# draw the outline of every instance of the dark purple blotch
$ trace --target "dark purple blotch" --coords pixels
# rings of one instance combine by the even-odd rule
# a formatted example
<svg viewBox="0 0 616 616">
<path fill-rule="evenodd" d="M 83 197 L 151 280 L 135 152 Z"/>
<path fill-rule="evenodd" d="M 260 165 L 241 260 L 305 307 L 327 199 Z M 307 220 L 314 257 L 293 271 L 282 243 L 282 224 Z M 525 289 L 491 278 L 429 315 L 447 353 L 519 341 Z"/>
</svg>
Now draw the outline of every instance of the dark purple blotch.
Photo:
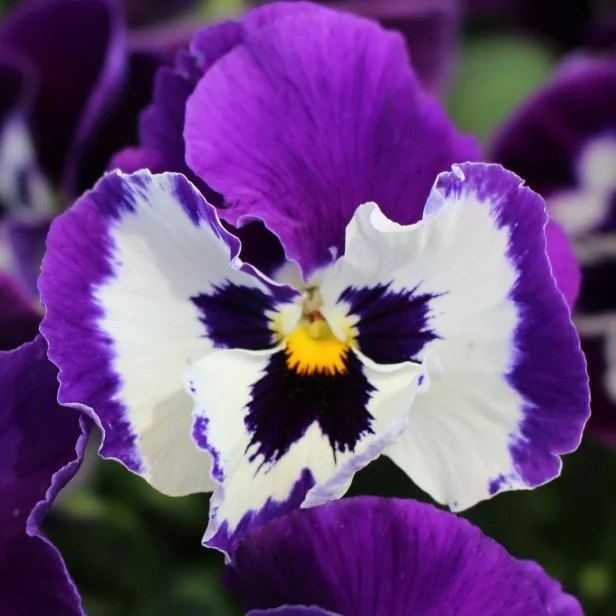
<svg viewBox="0 0 616 616">
<path fill-rule="evenodd" d="M 364 374 L 360 360 L 352 353 L 348 353 L 344 359 L 345 371 L 332 374 L 325 372 L 301 373 L 287 365 L 288 359 L 287 351 L 279 351 L 272 356 L 262 376 L 251 388 L 251 398 L 245 420 L 246 427 L 252 436 L 248 450 L 251 462 L 262 455 L 262 465 L 276 462 L 288 452 L 291 446 L 301 438 L 312 424 L 317 422 L 323 434 L 327 436 L 334 458 L 337 453 L 352 452 L 363 435 L 373 433 L 372 424 L 373 417 L 366 408 L 374 389 Z"/>
<path fill-rule="evenodd" d="M 425 345 L 439 337 L 429 328 L 430 310 L 430 302 L 438 295 L 418 292 L 419 284 L 411 290 L 390 291 L 391 283 L 368 287 L 349 287 L 342 292 L 338 302 L 347 302 L 350 306 L 350 313 L 359 316 L 357 341 L 360 349 L 367 357 L 380 364 L 393 364 L 411 360 L 415 361 Z"/>
<path fill-rule="evenodd" d="M 200 311 L 200 320 L 206 328 L 206 336 L 211 339 L 215 348 L 225 348 L 255 350 L 262 350 L 274 347 L 273 333 L 269 326 L 269 319 L 265 313 L 275 309 L 275 299 L 270 295 L 256 288 L 244 287 L 229 282 L 222 285 L 214 286 L 214 292 L 210 294 L 202 293 L 190 299 Z"/>
</svg>

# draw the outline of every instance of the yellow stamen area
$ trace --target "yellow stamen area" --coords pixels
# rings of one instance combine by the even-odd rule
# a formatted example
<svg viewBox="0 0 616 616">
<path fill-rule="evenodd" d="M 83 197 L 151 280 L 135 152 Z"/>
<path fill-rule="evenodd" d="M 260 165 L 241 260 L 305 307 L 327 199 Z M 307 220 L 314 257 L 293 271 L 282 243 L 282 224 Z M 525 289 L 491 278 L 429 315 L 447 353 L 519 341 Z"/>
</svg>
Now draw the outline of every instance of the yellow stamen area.
<svg viewBox="0 0 616 616">
<path fill-rule="evenodd" d="M 349 344 L 338 339 L 332 332 L 326 321 L 320 317 L 310 322 L 306 323 L 297 328 L 294 332 L 284 337 L 284 342 L 286 346 L 287 367 L 302 375 L 309 375 L 317 373 L 322 373 L 332 375 L 346 373 L 345 359 L 349 351 Z"/>
</svg>

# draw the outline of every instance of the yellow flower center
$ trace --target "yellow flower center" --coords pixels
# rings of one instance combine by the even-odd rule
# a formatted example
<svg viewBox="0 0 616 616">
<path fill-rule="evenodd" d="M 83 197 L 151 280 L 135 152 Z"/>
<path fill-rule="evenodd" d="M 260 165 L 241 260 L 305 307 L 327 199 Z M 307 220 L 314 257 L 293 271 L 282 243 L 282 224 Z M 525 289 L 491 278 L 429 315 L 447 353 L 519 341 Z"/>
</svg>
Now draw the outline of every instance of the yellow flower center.
<svg viewBox="0 0 616 616">
<path fill-rule="evenodd" d="M 323 373 L 331 375 L 346 373 L 345 360 L 349 350 L 349 345 L 336 337 L 325 320 L 320 318 L 299 327 L 291 334 L 283 338 L 286 345 L 286 366 L 299 374 L 311 375 L 317 373 Z"/>
<path fill-rule="evenodd" d="M 327 322 L 320 312 L 322 302 L 318 289 L 309 289 L 308 294 L 303 303 L 302 314 L 298 327 L 290 334 L 282 334 L 279 339 L 286 347 L 285 352 L 287 368 L 301 375 L 324 374 L 333 375 L 345 373 L 347 369 L 346 360 L 350 348 L 351 336 L 344 342 L 335 336 Z"/>
</svg>

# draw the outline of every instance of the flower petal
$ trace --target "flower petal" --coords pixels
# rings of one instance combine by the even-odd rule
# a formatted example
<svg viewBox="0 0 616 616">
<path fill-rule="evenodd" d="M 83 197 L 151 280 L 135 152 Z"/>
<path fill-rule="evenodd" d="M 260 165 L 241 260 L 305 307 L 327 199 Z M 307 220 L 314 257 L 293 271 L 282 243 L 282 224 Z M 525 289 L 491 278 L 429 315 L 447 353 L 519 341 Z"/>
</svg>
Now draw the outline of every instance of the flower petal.
<svg viewBox="0 0 616 616">
<path fill-rule="evenodd" d="M 321 288 L 324 304 L 355 315 L 359 349 L 377 362 L 392 363 L 410 360 L 426 362 L 430 387 L 415 400 L 406 433 L 386 453 L 437 501 L 461 510 L 502 490 L 536 487 L 560 474 L 560 455 L 576 449 L 590 409 L 584 359 L 564 300 L 556 288 L 545 253 L 544 229 L 546 218 L 543 201 L 512 174 L 495 165 L 467 163 L 439 176 L 420 224 L 404 227 L 391 222 L 372 203 L 362 207 L 349 227 L 344 257 L 325 275 Z M 322 310 L 327 319 L 334 321 L 338 317 Z M 380 293 L 360 295 L 364 288 Z"/>
<path fill-rule="evenodd" d="M 302 505 L 315 505 L 341 496 L 349 486 L 354 473 L 379 455 L 404 429 L 421 368 L 411 363 L 381 367 L 350 354 L 344 371 L 335 375 L 322 374 L 300 375 L 285 367 L 283 351 L 276 350 L 256 352 L 227 350 L 215 352 L 196 362 L 188 371 L 186 377 L 187 388 L 195 398 L 195 417 L 194 436 L 198 445 L 211 453 L 215 462 L 212 476 L 219 484 L 212 498 L 210 509 L 210 522 L 205 537 L 205 544 L 228 553 L 238 538 L 248 529 Z"/>
<path fill-rule="evenodd" d="M 60 402 L 92 408 L 105 433 L 101 454 L 121 461 L 130 469 L 145 476 L 157 489 L 173 495 L 210 489 L 208 456 L 197 450 L 190 437 L 191 402 L 182 385 L 182 373 L 189 359 L 201 356 L 228 340 L 227 319 L 229 309 L 245 315 L 244 304 L 268 303 L 269 288 L 236 260 L 240 242 L 221 227 L 214 210 L 183 176 L 172 174 L 153 176 L 147 170 L 130 176 L 109 174 L 52 225 L 40 284 L 41 300 L 48 310 L 41 330 L 50 342 L 50 357 L 60 368 Z M 241 333 L 251 336 L 253 327 L 267 327 L 267 318 L 253 311 L 243 330 L 231 332 L 241 344 Z"/>
<path fill-rule="evenodd" d="M 62 180 L 69 193 L 74 187 L 81 162 L 80 155 L 86 141 L 103 116 L 122 82 L 126 54 L 121 12 L 116 3 L 109 0 L 38 0 L 16 8 L 4 21 L 0 34 L 1 48 L 20 54 L 32 64 L 38 77 L 39 88 L 33 121 L 37 150 L 43 170 L 54 180 Z"/>
<path fill-rule="evenodd" d="M 500 546 L 467 521 L 428 505 L 408 500 L 362 497 L 343 499 L 317 508 L 298 511 L 250 532 L 238 546 L 227 569 L 227 583 L 242 599 L 246 609 L 264 609 L 292 603 L 314 604 L 337 613 L 358 616 L 381 614 L 392 616 L 455 614 L 459 616 L 519 616 L 547 614 L 534 580 L 519 563 Z"/>
<path fill-rule="evenodd" d="M 9 615 L 42 613 L 59 616 L 83 614 L 77 593 L 58 551 L 41 533 L 40 525 L 59 491 L 77 471 L 82 459 L 86 441 L 87 427 L 75 411 L 61 407 L 56 403 L 57 371 L 47 358 L 45 342 L 41 336 L 13 351 L 0 353 L 0 390 L 2 394 L 0 405 L 0 537 L 0 613 Z"/>
<path fill-rule="evenodd" d="M 300 263 L 305 275 L 332 261 L 332 254 L 342 251 L 345 227 L 359 203 L 376 199 L 391 218 L 403 223 L 417 221 L 436 175 L 457 161 L 477 158 L 475 142 L 459 136 L 436 102 L 424 95 L 410 66 L 402 37 L 383 30 L 374 22 L 324 9 L 281 18 L 249 34 L 243 42 L 214 64 L 201 80 L 187 103 L 185 131 L 186 159 L 190 167 L 209 186 L 222 194 L 231 207 L 220 212 L 222 218 L 235 225 L 257 217 L 281 238 L 287 257 Z"/>
<path fill-rule="evenodd" d="M 7 218 L 5 226 L 6 241 L 11 253 L 12 268 L 23 287 L 34 301 L 38 302 L 38 291 L 37 286 L 42 261 L 45 250 L 46 239 L 52 220 L 50 215 L 39 215 L 32 217 L 15 216 Z"/>
<path fill-rule="evenodd" d="M 30 300 L 21 289 L 13 278 L 0 270 L 0 351 L 9 351 L 15 349 L 23 343 L 32 340 L 38 332 L 38 328 L 41 317 Z"/>
</svg>

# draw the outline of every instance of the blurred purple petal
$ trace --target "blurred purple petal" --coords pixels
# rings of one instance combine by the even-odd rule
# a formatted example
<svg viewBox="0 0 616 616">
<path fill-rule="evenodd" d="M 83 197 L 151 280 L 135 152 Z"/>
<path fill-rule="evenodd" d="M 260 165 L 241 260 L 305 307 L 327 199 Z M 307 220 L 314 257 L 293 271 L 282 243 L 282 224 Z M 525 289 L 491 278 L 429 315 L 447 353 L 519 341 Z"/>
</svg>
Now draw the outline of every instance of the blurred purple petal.
<svg viewBox="0 0 616 616">
<path fill-rule="evenodd" d="M 29 125 L 29 120 L 33 104 L 35 78 L 27 62 L 13 55 L 3 55 L 0 59 L 0 217 L 17 213 L 25 214 L 32 211 L 46 213 L 50 212 L 52 199 L 50 191 L 40 171 Z"/>
<path fill-rule="evenodd" d="M 134 50 L 127 58 L 127 72 L 123 84 L 99 127 L 91 133 L 82 150 L 80 166 L 81 171 L 77 179 L 77 194 L 93 186 L 105 168 L 109 166 L 112 155 L 124 146 L 138 143 L 138 117 L 151 100 L 155 75 L 161 63 L 160 57 L 148 51 Z"/>
<path fill-rule="evenodd" d="M 23 343 L 32 340 L 38 332 L 38 328 L 42 315 L 37 312 L 31 300 L 25 294 L 14 279 L 6 273 L 0 270 L 0 351 L 8 351 L 16 348 Z"/>
<path fill-rule="evenodd" d="M 358 616 L 371 616 L 375 614 L 437 616 L 452 614 L 459 616 L 526 616 L 532 615 L 582 616 L 582 611 L 573 599 L 563 594 L 556 582 L 550 581 L 540 568 L 515 560 L 503 548 L 465 520 L 426 504 L 408 500 L 361 497 L 339 500 L 320 507 L 300 510 L 249 533 L 238 546 L 227 570 L 227 583 L 242 599 L 247 609 L 264 609 L 293 604 L 314 605 L 337 613 Z"/>
<path fill-rule="evenodd" d="M 12 217 L 6 221 L 6 234 L 7 242 L 12 252 L 14 263 L 15 274 L 28 294 L 33 298 L 38 296 L 37 284 L 42 261 L 45 251 L 45 241 L 52 219 L 48 216 L 32 218 Z"/>
<path fill-rule="evenodd" d="M 38 0 L 16 8 L 6 19 L 0 31 L 1 49 L 22 55 L 34 67 L 38 80 L 38 90 L 33 120 L 33 130 L 41 164 L 45 172 L 55 181 L 62 181 L 67 192 L 74 190 L 80 168 L 82 152 L 93 130 L 98 126 L 110 103 L 118 93 L 121 86 L 126 61 L 125 36 L 121 15 L 114 0 Z"/>
<path fill-rule="evenodd" d="M 59 491 L 78 470 L 85 446 L 87 430 L 76 411 L 57 405 L 57 371 L 47 358 L 45 341 L 39 336 L 33 342 L 27 343 L 13 351 L 0 353 L 0 389 L 3 393 L 0 409 L 0 537 L 0 612 L 5 616 L 21 616 L 31 614 L 70 616 L 83 614 L 79 597 L 58 551 L 41 533 L 40 524 Z"/>
</svg>

